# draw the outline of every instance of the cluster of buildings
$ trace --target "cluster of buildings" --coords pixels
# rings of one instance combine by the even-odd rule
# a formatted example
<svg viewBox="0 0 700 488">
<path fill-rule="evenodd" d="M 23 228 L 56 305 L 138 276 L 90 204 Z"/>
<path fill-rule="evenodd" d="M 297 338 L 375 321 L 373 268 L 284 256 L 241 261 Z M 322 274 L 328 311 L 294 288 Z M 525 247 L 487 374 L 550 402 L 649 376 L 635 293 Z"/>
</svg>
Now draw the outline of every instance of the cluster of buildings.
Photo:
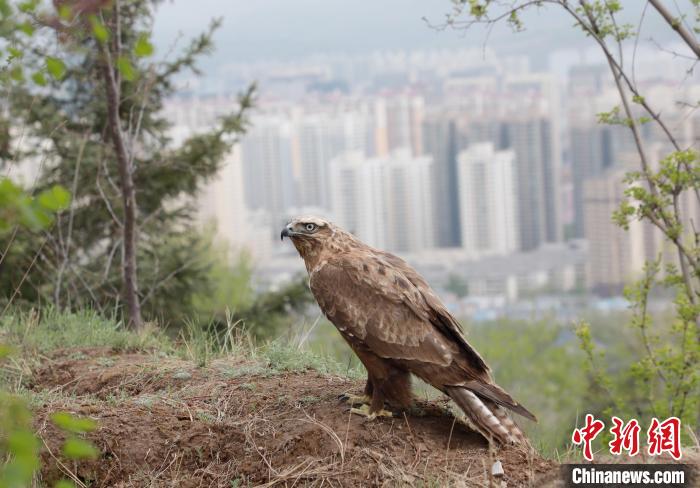
<svg viewBox="0 0 700 488">
<path fill-rule="evenodd" d="M 219 179 L 202 193 L 202 219 L 216 221 L 221 236 L 235 246 L 248 248 L 259 261 L 260 274 L 271 282 L 290 275 L 300 264 L 290 251 L 278 243 L 279 228 L 293 215 L 316 214 L 328 217 L 373 245 L 404 255 L 437 285 L 446 287 L 456 277 L 466 282 L 470 297 L 494 297 L 511 302 L 534 293 L 562 293 L 591 290 L 612 296 L 641 271 L 644 261 L 664 252 L 662 236 L 645 224 L 635 222 L 627 233 L 613 224 L 610 217 L 623 197 L 625 172 L 636 168 L 638 157 L 629 130 L 620 125 L 599 125 L 596 115 L 619 104 L 606 68 L 593 64 L 571 66 L 566 80 L 549 73 L 531 71 L 523 58 L 486 61 L 468 52 L 388 58 L 359 74 L 345 63 L 318 60 L 298 67 L 269 68 L 262 82 L 262 93 L 250 127 L 231 154 Z M 700 84 L 688 80 L 680 89 L 677 80 L 665 80 L 661 73 L 640 80 L 644 93 L 663 113 L 684 148 L 695 145 L 700 134 L 700 120 L 692 111 L 676 103 L 677 99 L 700 100 Z M 234 103 L 229 95 L 175 99 L 168 109 L 176 134 L 184 135 L 210 124 Z M 644 125 L 644 141 L 659 161 L 670 149 L 664 135 L 651 125 Z M 688 214 L 700 213 L 689 203 Z"/>
</svg>

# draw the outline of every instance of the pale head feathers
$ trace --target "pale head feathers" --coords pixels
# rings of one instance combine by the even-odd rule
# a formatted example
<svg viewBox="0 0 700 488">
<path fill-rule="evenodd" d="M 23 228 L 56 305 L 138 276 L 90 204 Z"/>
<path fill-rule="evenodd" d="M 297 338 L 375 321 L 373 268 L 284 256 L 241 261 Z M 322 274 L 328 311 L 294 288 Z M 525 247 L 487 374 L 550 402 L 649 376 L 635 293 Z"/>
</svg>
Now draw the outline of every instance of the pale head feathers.
<svg viewBox="0 0 700 488">
<path fill-rule="evenodd" d="M 353 236 L 331 222 L 320 217 L 314 216 L 302 216 L 291 219 L 281 232 L 281 238 L 289 237 L 310 271 L 320 260 L 321 254 L 328 253 L 336 253 L 348 250 L 352 247 L 356 247 L 360 243 Z"/>
</svg>

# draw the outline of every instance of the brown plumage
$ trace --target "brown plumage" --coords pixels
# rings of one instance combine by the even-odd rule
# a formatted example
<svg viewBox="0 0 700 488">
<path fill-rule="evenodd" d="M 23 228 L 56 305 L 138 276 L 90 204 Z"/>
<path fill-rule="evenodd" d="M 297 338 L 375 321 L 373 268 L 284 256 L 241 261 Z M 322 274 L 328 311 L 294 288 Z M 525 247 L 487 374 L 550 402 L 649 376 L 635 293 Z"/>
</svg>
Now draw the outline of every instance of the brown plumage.
<svg viewBox="0 0 700 488">
<path fill-rule="evenodd" d="M 389 253 L 372 248 L 333 224 L 317 217 L 301 217 L 290 222 L 282 232 L 282 237 L 289 236 L 303 259 L 309 275 L 310 288 L 322 311 L 336 327 L 367 369 L 368 377 L 365 392 L 371 398 L 369 412 L 380 412 L 386 402 L 394 408 L 406 408 L 411 404 L 410 374 L 414 374 L 452 398 L 463 411 L 472 424 L 488 438 L 499 443 L 529 444 L 522 432 L 506 413 L 506 408 L 535 421 L 535 416 L 494 383 L 489 368 L 477 351 L 468 343 L 459 324 L 421 276 L 403 260 Z"/>
</svg>

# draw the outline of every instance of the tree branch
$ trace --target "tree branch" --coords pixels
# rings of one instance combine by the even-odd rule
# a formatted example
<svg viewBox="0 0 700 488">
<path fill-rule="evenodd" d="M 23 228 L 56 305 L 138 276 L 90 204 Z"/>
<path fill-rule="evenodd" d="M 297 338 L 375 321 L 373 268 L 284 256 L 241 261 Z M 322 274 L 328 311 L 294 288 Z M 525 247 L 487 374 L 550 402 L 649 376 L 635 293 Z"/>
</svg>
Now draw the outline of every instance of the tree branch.
<svg viewBox="0 0 700 488">
<path fill-rule="evenodd" d="M 650 4 L 654 7 L 669 25 L 676 31 L 686 44 L 693 52 L 698 59 L 700 59 L 700 45 L 694 35 L 682 24 L 681 20 L 673 16 L 663 3 L 659 0 L 648 0 Z"/>
</svg>

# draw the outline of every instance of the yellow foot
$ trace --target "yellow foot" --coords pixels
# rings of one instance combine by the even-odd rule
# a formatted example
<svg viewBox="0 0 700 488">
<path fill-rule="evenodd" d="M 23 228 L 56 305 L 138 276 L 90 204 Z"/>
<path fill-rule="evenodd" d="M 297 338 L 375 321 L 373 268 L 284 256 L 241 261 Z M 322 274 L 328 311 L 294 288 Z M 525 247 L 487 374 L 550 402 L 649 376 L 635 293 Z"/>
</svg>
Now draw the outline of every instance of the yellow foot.
<svg viewBox="0 0 700 488">
<path fill-rule="evenodd" d="M 373 420 L 379 417 L 388 417 L 393 418 L 394 416 L 393 412 L 382 409 L 378 411 L 370 413 L 370 407 L 368 404 L 364 404 L 358 408 L 351 408 L 350 412 L 367 418 L 367 420 Z"/>
<path fill-rule="evenodd" d="M 367 395 L 354 395 L 347 393 L 339 395 L 338 399 L 347 403 L 352 406 L 353 405 L 359 405 L 368 404 L 371 402 L 371 398 Z"/>
</svg>

